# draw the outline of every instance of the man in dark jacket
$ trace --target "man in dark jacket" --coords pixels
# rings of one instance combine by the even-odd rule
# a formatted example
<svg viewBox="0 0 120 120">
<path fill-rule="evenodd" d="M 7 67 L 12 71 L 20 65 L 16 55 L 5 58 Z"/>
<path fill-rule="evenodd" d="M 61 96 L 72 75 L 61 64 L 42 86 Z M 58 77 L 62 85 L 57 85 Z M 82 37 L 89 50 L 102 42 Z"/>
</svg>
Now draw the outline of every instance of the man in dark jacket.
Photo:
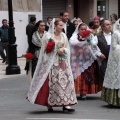
<svg viewBox="0 0 120 120">
<path fill-rule="evenodd" d="M 101 52 L 97 52 L 97 56 L 101 58 L 102 61 L 100 67 L 100 73 L 103 80 L 104 78 L 104 77 L 107 65 L 109 54 L 111 42 L 112 33 L 111 30 L 112 26 L 111 28 L 111 22 L 108 20 L 103 20 L 101 21 L 101 25 L 102 31 L 101 32 L 97 34 L 98 35 L 94 37 L 94 40 L 97 41 L 99 49 L 101 50 Z"/>
<path fill-rule="evenodd" d="M 2 62 L 3 64 L 6 60 L 6 65 L 7 63 L 7 59 L 8 53 L 7 46 L 9 42 L 8 37 L 8 28 L 7 21 L 8 20 L 4 19 L 2 21 L 2 26 L 0 28 L 0 54 L 3 60 Z M 7 53 L 4 53 L 4 49 L 5 51 Z"/>
<path fill-rule="evenodd" d="M 31 17 L 30 20 L 29 24 L 26 26 L 26 33 L 28 40 L 28 52 L 34 53 L 33 52 L 35 48 L 34 49 L 35 46 L 32 42 L 32 38 L 33 32 L 35 28 L 34 29 L 36 22 L 36 17 Z M 29 62 L 26 62 L 25 68 L 24 68 L 28 74 L 29 66 Z"/>
<path fill-rule="evenodd" d="M 29 24 L 26 26 L 26 33 L 28 40 L 28 44 L 30 47 L 31 42 L 32 34 L 33 29 L 36 22 L 36 17 L 31 17 L 30 20 Z"/>
<path fill-rule="evenodd" d="M 63 27 L 63 32 L 65 32 L 68 38 L 68 40 L 69 40 L 75 30 L 75 28 L 74 24 L 70 22 L 69 18 L 69 14 L 66 10 L 65 12 L 61 12 L 60 14 L 60 18 L 61 18 L 64 24 Z"/>
</svg>

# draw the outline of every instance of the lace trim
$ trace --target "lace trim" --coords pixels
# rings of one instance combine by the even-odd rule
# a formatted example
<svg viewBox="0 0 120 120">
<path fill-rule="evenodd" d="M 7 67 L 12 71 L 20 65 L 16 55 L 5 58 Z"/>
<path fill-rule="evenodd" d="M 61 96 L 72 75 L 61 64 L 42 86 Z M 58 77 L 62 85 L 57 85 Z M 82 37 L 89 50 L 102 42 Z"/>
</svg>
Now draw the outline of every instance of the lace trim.
<svg viewBox="0 0 120 120">
<path fill-rule="evenodd" d="M 74 81 L 72 76 L 71 71 L 67 62 L 68 61 L 64 62 L 64 61 L 58 66 L 53 66 L 51 71 L 49 85 L 50 91 L 49 95 L 48 102 L 51 106 L 55 106 L 55 105 L 59 106 L 64 105 L 74 104 L 77 103 L 75 91 L 74 86 Z M 63 65 L 64 66 L 63 68 L 59 67 Z"/>
<path fill-rule="evenodd" d="M 31 80 L 35 82 L 32 82 L 28 95 L 28 100 L 32 103 L 34 103 L 38 93 L 40 89 L 38 88 L 41 88 L 45 81 L 48 75 L 53 64 L 53 59 L 55 58 L 55 54 L 54 54 L 50 57 L 49 57 L 48 61 L 49 59 L 49 63 L 47 64 L 41 63 L 40 66 L 37 67 L 35 71 L 36 71 L 33 77 L 33 80 Z M 45 69 L 40 69 L 43 68 Z M 49 64 L 50 63 L 52 64 Z"/>
<path fill-rule="evenodd" d="M 119 53 L 120 47 L 120 36 L 117 32 L 113 34 L 112 39 L 111 47 L 109 56 L 108 63 L 105 76 L 104 79 L 104 81 L 103 86 L 107 88 L 114 89 L 119 89 L 118 95 L 120 98 L 120 61 L 119 63 L 120 59 L 120 51 Z"/>
<path fill-rule="evenodd" d="M 36 68 L 31 84 L 28 94 L 28 100 L 32 103 L 34 103 L 38 93 L 45 81 L 49 73 L 54 61 L 56 54 L 55 50 L 53 53 L 48 54 L 44 53 L 45 48 L 48 41 L 51 37 L 51 35 L 48 31 L 48 34 L 47 32 L 43 39 L 43 42 L 42 47 L 40 51 L 40 54 Z M 63 32 L 62 34 L 64 39 L 65 45 L 68 50 L 67 52 L 68 54 L 68 58 L 67 60 L 70 68 L 70 59 L 69 61 L 70 57 L 69 46 L 67 38 L 65 34 Z M 71 70 L 71 74 L 72 76 L 72 72 Z"/>
<path fill-rule="evenodd" d="M 83 44 L 82 42 L 82 46 L 78 46 L 76 45 L 72 47 L 71 45 L 71 66 L 74 78 L 75 80 L 80 74 L 81 76 L 81 73 L 85 71 L 87 68 L 88 70 L 89 65 L 90 67 L 94 61 L 95 60 L 90 51 L 90 49 L 89 49 L 87 44 L 85 43 Z"/>
</svg>

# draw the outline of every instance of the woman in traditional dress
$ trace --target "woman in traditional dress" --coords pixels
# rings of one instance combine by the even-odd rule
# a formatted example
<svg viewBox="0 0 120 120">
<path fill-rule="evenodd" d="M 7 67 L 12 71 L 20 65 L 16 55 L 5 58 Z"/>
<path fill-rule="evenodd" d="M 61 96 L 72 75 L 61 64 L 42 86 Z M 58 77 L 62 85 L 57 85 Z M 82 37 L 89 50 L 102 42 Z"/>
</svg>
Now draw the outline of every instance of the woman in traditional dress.
<svg viewBox="0 0 120 120">
<path fill-rule="evenodd" d="M 53 107 L 58 106 L 63 106 L 63 111 L 72 112 L 76 111 L 69 106 L 76 104 L 77 102 L 74 85 L 74 81 L 70 64 L 70 50 L 68 40 L 66 36 L 62 31 L 63 27 L 63 23 L 61 19 L 57 18 L 59 19 L 53 19 L 50 26 L 49 31 L 50 32 L 46 33 L 43 39 L 43 43 L 41 49 L 38 61 L 31 85 L 28 94 L 28 100 L 32 103 L 43 105 L 48 107 L 48 111 L 52 112 L 53 110 L 52 106 Z"/>
<path fill-rule="evenodd" d="M 99 81 L 99 68 L 97 60 L 96 61 L 97 57 L 95 55 L 98 49 L 94 50 L 91 49 L 93 49 L 87 41 L 87 36 L 86 38 L 82 38 L 82 36 L 83 32 L 87 30 L 88 28 L 86 24 L 84 23 L 80 23 L 77 27 L 71 38 L 69 42 L 70 42 L 71 50 L 71 66 L 75 82 L 75 87 L 77 95 L 78 94 L 80 94 L 80 98 L 83 100 L 87 99 L 86 98 L 86 94 L 93 94 L 99 92 L 101 89 Z M 92 38 L 93 37 L 89 38 L 92 42 Z M 91 35 L 93 36 L 92 33 Z"/>
<path fill-rule="evenodd" d="M 39 55 L 40 50 L 42 45 L 42 39 L 46 32 L 45 29 L 45 23 L 44 22 L 40 20 L 40 21 L 37 22 L 34 27 L 32 32 L 32 36 L 29 46 L 28 52 L 32 53 L 34 56 L 34 57 L 31 61 L 27 62 L 26 67 L 27 72 L 28 70 L 28 75 L 31 83 L 31 80 L 33 76 L 37 63 Z"/>
<path fill-rule="evenodd" d="M 35 53 L 35 57 L 32 61 L 32 76 L 33 76 L 37 63 L 40 51 L 42 44 L 43 39 L 42 41 L 43 36 L 48 32 L 46 31 L 45 30 L 45 23 L 44 22 L 40 20 L 40 21 L 37 22 L 34 29 L 32 37 L 32 43 L 36 46 L 35 51 L 34 55 Z"/>
<path fill-rule="evenodd" d="M 111 41 L 112 40 L 109 56 L 107 67 L 104 79 L 103 87 L 101 96 L 102 100 L 108 103 L 109 105 L 118 106 L 120 107 L 120 19 L 118 19 L 115 24 L 115 30 L 113 31 L 114 33 L 113 32 L 112 37 Z"/>
</svg>

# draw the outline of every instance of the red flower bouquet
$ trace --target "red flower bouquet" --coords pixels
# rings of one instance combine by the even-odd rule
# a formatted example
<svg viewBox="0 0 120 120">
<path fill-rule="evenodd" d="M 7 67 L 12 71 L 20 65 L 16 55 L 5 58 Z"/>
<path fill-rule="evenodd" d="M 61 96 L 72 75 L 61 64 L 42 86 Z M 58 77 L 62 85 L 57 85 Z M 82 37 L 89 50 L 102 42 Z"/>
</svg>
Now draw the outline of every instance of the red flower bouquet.
<svg viewBox="0 0 120 120">
<path fill-rule="evenodd" d="M 50 53 L 54 50 L 55 44 L 55 42 L 51 39 L 50 39 L 46 47 L 46 50 L 44 50 L 48 53 Z"/>
<path fill-rule="evenodd" d="M 83 32 L 82 37 L 83 38 L 87 37 L 87 35 L 88 37 L 91 32 L 90 30 L 87 30 Z"/>
<path fill-rule="evenodd" d="M 33 59 L 33 54 L 31 53 L 26 53 L 25 55 L 26 59 L 30 60 Z"/>
<path fill-rule="evenodd" d="M 21 55 L 26 58 L 27 62 L 31 61 L 34 57 L 35 56 L 31 53 L 29 52 L 24 55 Z"/>
</svg>

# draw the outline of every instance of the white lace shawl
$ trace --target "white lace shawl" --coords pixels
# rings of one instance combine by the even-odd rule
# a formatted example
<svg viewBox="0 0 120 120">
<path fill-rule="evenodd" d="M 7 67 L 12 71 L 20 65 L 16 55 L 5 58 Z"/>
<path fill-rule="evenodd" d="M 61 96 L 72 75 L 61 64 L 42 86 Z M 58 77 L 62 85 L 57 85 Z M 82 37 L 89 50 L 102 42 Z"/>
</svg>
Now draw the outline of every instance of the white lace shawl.
<svg viewBox="0 0 120 120">
<path fill-rule="evenodd" d="M 85 40 L 86 41 L 79 42 L 78 39 L 78 31 L 79 33 L 78 29 L 80 24 L 83 24 L 81 23 L 83 22 L 79 23 L 77 27 L 69 41 L 70 45 L 71 55 L 71 66 L 73 74 L 74 79 L 75 79 L 90 66 L 91 66 L 94 61 L 95 60 L 97 59 L 96 54 L 97 51 L 100 51 L 97 45 L 97 43 L 95 43 L 92 39 L 93 39 L 93 35 L 91 34 L 88 36 L 92 43 L 92 45 L 91 45 L 88 45 L 87 41 L 86 39 L 88 38 L 84 38 Z M 84 54 L 85 55 L 83 59 L 79 58 L 83 55 L 80 54 Z M 93 49 L 93 46 L 91 46 L 94 45 L 96 46 L 96 49 Z M 87 30 L 90 30 L 87 25 L 85 26 L 87 26 Z M 86 53 L 83 51 L 84 49 L 86 52 Z"/>
<path fill-rule="evenodd" d="M 112 40 L 111 47 L 110 51 L 109 56 L 107 67 L 105 75 L 104 80 L 103 86 L 106 88 L 115 89 L 119 89 L 118 95 L 120 99 L 120 33 L 119 31 L 115 31 L 112 36 Z"/>
<path fill-rule="evenodd" d="M 32 43 L 37 46 L 40 47 L 42 46 L 42 39 L 46 32 L 47 33 L 45 30 L 42 37 L 40 37 L 39 32 L 40 31 L 35 31 L 32 36 Z"/>
<path fill-rule="evenodd" d="M 47 53 L 47 55 L 45 51 L 44 53 L 45 49 L 45 48 L 49 40 L 52 36 L 52 34 L 48 32 L 48 34 L 47 32 L 43 38 L 43 45 L 42 45 L 38 61 L 36 68 L 31 84 L 28 94 L 28 100 L 32 103 L 34 103 L 36 99 L 37 95 L 39 91 L 43 85 L 49 73 L 54 61 L 57 51 L 51 52 L 53 53 Z M 70 66 L 70 51 L 67 37 L 66 36 L 64 33 L 61 33 L 61 34 L 64 38 L 66 49 L 65 47 L 65 52 L 66 52 L 68 56 L 67 58 L 69 63 L 69 68 Z M 72 70 L 71 73 L 72 75 Z"/>
<path fill-rule="evenodd" d="M 42 43 L 43 39 L 42 41 L 43 36 L 48 32 L 44 31 L 42 38 L 41 36 L 40 38 L 39 31 L 35 31 L 32 36 L 32 43 L 38 47 L 41 47 L 42 45 Z M 40 51 L 41 50 L 37 50 L 36 52 L 35 50 L 35 54 L 38 59 Z"/>
<path fill-rule="evenodd" d="M 87 69 L 88 69 L 89 66 L 91 66 L 95 59 L 92 55 L 90 49 L 91 49 L 86 40 L 81 42 L 80 42 L 76 39 L 70 39 L 69 44 L 70 42 L 71 57 L 71 66 L 73 74 L 74 79 L 75 79 L 83 72 Z M 83 57 L 83 58 L 80 57 L 84 56 Z"/>
</svg>

